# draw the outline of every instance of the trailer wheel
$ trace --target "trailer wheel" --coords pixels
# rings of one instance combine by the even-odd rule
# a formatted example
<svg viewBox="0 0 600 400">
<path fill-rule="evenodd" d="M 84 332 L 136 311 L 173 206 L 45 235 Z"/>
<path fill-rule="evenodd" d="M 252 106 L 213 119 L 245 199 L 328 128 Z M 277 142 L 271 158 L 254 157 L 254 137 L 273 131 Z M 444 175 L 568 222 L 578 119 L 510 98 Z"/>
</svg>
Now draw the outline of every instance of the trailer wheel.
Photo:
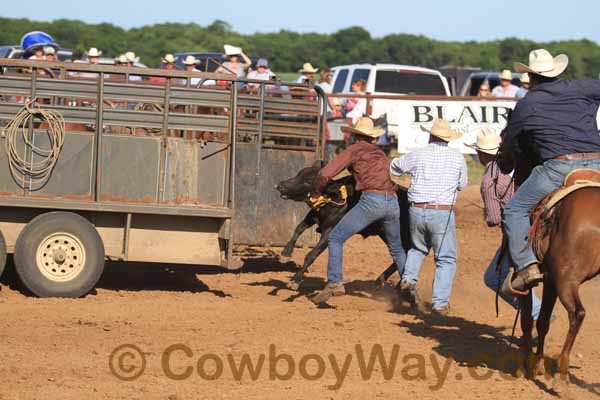
<svg viewBox="0 0 600 400">
<path fill-rule="evenodd" d="M 66 212 L 49 212 L 34 218 L 23 230 L 16 241 L 14 259 L 16 271 L 24 284 L 31 292 L 40 297 L 80 297 L 92 290 L 103 272 L 105 255 L 103 243 L 95 228 L 89 221 L 77 214 Z"/>
<path fill-rule="evenodd" d="M 0 278 L 1 278 L 6 265 L 7 255 L 6 243 L 3 235 L 1 231 L 0 232 Z"/>
</svg>

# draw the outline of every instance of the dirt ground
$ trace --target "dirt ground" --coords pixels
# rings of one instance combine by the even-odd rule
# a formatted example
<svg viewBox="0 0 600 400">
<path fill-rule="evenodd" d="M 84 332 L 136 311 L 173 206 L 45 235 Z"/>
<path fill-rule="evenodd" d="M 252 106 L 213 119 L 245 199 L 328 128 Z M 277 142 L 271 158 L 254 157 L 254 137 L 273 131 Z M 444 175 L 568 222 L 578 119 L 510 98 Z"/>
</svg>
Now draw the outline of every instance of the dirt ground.
<svg viewBox="0 0 600 400">
<path fill-rule="evenodd" d="M 537 399 L 556 398 L 551 380 L 515 378 L 510 357 L 517 351 L 508 344 L 515 312 L 501 302 L 499 319 L 495 317 L 493 292 L 483 286 L 482 275 L 499 242 L 499 233 L 484 226 L 478 187 L 470 187 L 460 197 L 456 212 L 459 247 L 458 269 L 451 300 L 452 316 L 443 320 L 414 316 L 407 307 L 392 307 L 393 289 L 376 291 L 371 282 L 391 260 L 384 245 L 377 239 L 352 238 L 346 245 L 344 269 L 349 295 L 330 300 L 331 308 L 316 308 L 305 295 L 324 286 L 326 255 L 320 256 L 298 294 L 284 288 L 292 273 L 291 266 L 282 266 L 277 259 L 278 249 L 262 250 L 245 257 L 243 272 L 238 274 L 210 267 L 109 263 L 96 291 L 81 300 L 37 299 L 23 294 L 11 267 L 1 280 L 6 301 L 0 304 L 0 399 L 282 399 L 421 399 L 504 398 Z M 600 351 L 595 344 L 600 334 L 600 278 L 583 286 L 582 295 L 588 313 L 573 353 L 569 397 L 587 399 L 600 397 Z M 553 358 L 560 350 L 567 328 L 566 312 L 558 303 L 556 321 L 552 324 L 546 353 Z M 431 255 L 424 264 L 419 285 L 425 299 L 430 300 L 433 265 Z M 253 363 L 254 373 L 238 370 L 242 361 Z M 293 257 L 298 264 L 307 250 L 298 248 Z M 379 364 L 378 351 L 384 356 L 386 365 Z"/>
</svg>

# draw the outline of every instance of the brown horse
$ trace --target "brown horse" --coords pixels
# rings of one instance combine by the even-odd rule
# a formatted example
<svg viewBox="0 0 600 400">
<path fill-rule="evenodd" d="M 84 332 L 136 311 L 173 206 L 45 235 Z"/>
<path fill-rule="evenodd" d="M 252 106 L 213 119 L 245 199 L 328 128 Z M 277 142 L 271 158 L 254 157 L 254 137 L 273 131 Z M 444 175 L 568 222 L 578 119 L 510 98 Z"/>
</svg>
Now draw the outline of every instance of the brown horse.
<svg viewBox="0 0 600 400">
<path fill-rule="evenodd" d="M 525 356 L 525 369 L 531 376 L 544 371 L 544 342 L 549 329 L 550 319 L 557 297 L 568 312 L 569 320 L 569 330 L 558 360 L 559 381 L 555 379 L 556 389 L 568 382 L 568 375 L 570 354 L 577 335 L 582 325 L 586 312 L 579 295 L 579 286 L 600 273 L 600 214 L 597 210 L 600 200 L 600 187 L 588 187 L 572 192 L 557 204 L 547 223 L 548 230 L 534 245 L 544 276 L 544 284 L 541 310 L 537 321 L 538 343 L 536 355 L 532 356 L 532 336 L 533 320 L 531 316 L 532 301 L 531 294 L 521 297 L 521 325 L 523 332 L 522 349 Z M 505 171 L 515 168 L 515 179 L 517 184 L 525 180 L 535 165 L 535 152 L 515 149 L 516 154 L 504 151 L 502 145 L 498 157 L 499 166 Z M 521 149 L 532 148 L 520 142 Z M 520 161 L 515 166 L 515 159 Z"/>
</svg>

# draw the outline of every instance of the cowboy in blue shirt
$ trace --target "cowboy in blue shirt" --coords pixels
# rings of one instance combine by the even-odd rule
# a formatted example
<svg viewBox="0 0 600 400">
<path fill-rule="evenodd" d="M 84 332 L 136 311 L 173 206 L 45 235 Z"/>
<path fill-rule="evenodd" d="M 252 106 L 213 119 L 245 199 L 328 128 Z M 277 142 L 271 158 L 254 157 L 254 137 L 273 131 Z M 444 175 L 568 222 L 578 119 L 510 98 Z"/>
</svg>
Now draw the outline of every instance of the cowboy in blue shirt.
<svg viewBox="0 0 600 400">
<path fill-rule="evenodd" d="M 512 281 L 505 281 L 503 292 L 510 293 L 513 289 L 525 291 L 538 284 L 543 278 L 538 261 L 527 239 L 530 226 L 529 213 L 546 195 L 561 186 L 567 174 L 576 168 L 587 168 L 600 169 L 600 137 L 596 121 L 596 115 L 600 101 L 600 81 L 595 79 L 561 80 L 557 78 L 568 66 L 568 57 L 563 54 L 553 57 L 547 50 L 539 49 L 531 52 L 529 56 L 529 66 L 519 63 L 514 65 L 516 71 L 529 74 L 531 88 L 527 95 L 517 103 L 508 123 L 505 134 L 505 151 L 510 151 L 521 138 L 527 138 L 538 149 L 542 164 L 538 165 L 520 187 L 504 209 L 503 222 L 509 243 L 510 254 L 515 264 L 517 271 Z"/>
</svg>

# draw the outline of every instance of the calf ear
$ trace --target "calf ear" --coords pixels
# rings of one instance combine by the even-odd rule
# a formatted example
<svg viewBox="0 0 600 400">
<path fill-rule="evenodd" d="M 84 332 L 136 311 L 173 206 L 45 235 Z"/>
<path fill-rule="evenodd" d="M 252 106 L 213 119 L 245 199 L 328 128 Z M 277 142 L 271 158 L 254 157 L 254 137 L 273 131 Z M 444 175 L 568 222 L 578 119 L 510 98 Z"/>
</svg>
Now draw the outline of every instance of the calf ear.
<svg viewBox="0 0 600 400">
<path fill-rule="evenodd" d="M 322 168 L 326 165 L 326 162 L 323 160 L 316 160 L 313 165 L 313 167 Z"/>
</svg>

